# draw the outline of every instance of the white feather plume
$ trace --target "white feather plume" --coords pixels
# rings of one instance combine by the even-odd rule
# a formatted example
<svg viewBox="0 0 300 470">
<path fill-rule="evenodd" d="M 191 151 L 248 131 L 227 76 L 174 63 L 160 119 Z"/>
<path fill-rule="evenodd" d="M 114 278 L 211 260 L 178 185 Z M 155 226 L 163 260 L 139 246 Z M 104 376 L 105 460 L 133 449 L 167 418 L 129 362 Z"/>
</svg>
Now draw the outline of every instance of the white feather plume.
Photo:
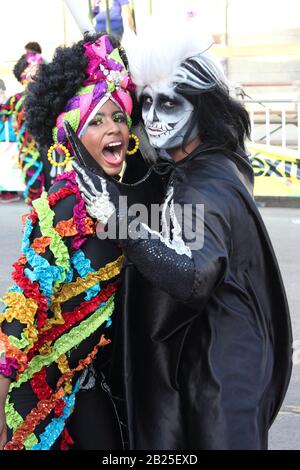
<svg viewBox="0 0 300 470">
<path fill-rule="evenodd" d="M 134 82 L 137 86 L 137 94 L 149 83 L 152 87 L 158 87 L 165 83 L 187 83 L 202 89 L 208 88 L 217 83 L 222 86 L 228 85 L 220 63 L 207 51 L 213 43 L 212 37 L 207 34 L 202 34 L 198 22 L 174 20 L 170 23 L 164 19 L 155 18 L 148 21 L 140 32 L 136 35 L 127 31 L 124 36 L 123 43 L 129 63 L 129 68 Z M 199 74 L 187 73 L 186 69 L 180 66 L 186 59 L 192 57 L 197 61 L 210 76 L 211 82 L 208 86 L 207 80 L 203 81 Z"/>
</svg>

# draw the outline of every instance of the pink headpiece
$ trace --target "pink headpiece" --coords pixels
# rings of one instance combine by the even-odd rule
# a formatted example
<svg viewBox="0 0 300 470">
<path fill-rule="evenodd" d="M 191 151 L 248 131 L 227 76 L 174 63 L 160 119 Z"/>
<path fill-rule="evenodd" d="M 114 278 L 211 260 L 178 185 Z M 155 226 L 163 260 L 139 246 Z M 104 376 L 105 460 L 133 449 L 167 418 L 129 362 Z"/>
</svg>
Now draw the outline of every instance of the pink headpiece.
<svg viewBox="0 0 300 470">
<path fill-rule="evenodd" d="M 84 54 L 88 61 L 86 70 L 87 76 L 77 94 L 69 100 L 64 111 L 57 117 L 56 126 L 53 130 L 53 137 L 54 141 L 66 144 L 67 140 L 63 126 L 63 121 L 68 121 L 76 133 L 79 134 L 91 113 L 102 99 L 107 95 L 107 99 L 112 98 L 123 109 L 127 116 L 130 125 L 130 117 L 132 110 L 132 100 L 130 93 L 135 89 L 127 70 L 120 56 L 118 47 L 114 49 L 107 35 L 103 35 L 96 42 L 84 44 L 85 52 Z"/>
<path fill-rule="evenodd" d="M 21 76 L 22 84 L 27 85 L 29 81 L 31 81 L 33 76 L 34 76 L 37 71 L 38 65 L 40 65 L 44 61 L 40 53 L 27 53 L 26 56 L 27 65 L 24 71 L 22 72 Z"/>
</svg>

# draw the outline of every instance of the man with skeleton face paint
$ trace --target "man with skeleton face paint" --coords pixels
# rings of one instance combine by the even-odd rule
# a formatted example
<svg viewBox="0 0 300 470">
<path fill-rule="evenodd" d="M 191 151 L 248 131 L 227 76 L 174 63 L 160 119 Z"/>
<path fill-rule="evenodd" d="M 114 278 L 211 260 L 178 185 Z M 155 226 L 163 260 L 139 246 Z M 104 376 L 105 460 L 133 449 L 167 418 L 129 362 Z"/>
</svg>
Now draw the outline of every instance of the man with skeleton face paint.
<svg viewBox="0 0 300 470">
<path fill-rule="evenodd" d="M 144 30 L 142 34 L 125 42 L 129 64 L 149 141 L 161 157 L 168 157 L 163 164 L 170 172 L 161 218 L 162 229 L 159 234 L 140 222 L 143 235 L 133 237 L 130 223 L 127 239 L 110 240 L 121 246 L 129 262 L 124 271 L 125 285 L 117 344 L 115 360 L 121 371 L 115 377 L 114 393 L 124 400 L 128 428 L 129 448 L 134 449 L 267 449 L 268 431 L 279 410 L 288 386 L 291 370 L 292 338 L 288 306 L 278 265 L 267 233 L 252 197 L 253 174 L 243 142 L 250 132 L 249 118 L 245 109 L 230 96 L 227 82 L 216 60 L 206 51 L 207 47 L 190 25 L 184 30 L 173 25 L 167 34 L 164 26 L 160 34 L 156 25 Z M 87 170 L 77 168 L 79 178 L 90 195 L 90 211 L 101 192 L 97 177 Z M 115 204 L 119 223 L 124 220 L 118 212 L 117 198 L 118 190 L 111 186 L 110 195 Z M 176 209 L 180 208 L 182 215 L 187 206 L 191 209 L 182 222 Z M 191 244 L 191 233 L 203 243 Z M 161 171 L 162 165 L 157 163 L 153 169 Z"/>
<path fill-rule="evenodd" d="M 166 87 L 163 89 L 148 86 L 143 90 L 142 97 L 142 115 L 145 126 L 151 145 L 156 148 L 165 149 L 175 148 L 181 146 L 185 134 L 188 129 L 190 120 L 194 110 L 194 106 L 185 98 L 174 91 L 174 88 Z"/>
</svg>

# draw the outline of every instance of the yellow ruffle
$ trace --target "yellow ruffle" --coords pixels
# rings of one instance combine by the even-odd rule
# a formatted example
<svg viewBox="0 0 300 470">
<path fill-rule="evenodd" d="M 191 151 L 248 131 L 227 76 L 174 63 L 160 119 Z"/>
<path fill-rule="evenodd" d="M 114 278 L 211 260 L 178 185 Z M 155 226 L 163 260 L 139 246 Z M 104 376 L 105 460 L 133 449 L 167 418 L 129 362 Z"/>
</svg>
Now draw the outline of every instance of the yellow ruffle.
<svg viewBox="0 0 300 470">
<path fill-rule="evenodd" d="M 47 341 L 40 347 L 39 351 L 40 355 L 45 356 L 47 356 L 51 354 L 52 352 L 51 342 Z"/>
<path fill-rule="evenodd" d="M 24 334 L 28 340 L 28 344 L 27 351 L 36 342 L 38 335 L 37 329 L 34 324 L 36 312 L 39 305 L 32 299 L 26 298 L 23 293 L 11 292 L 4 295 L 3 300 L 7 307 L 4 314 L 0 318 L 0 323 L 4 320 L 11 322 L 17 320 L 26 325 L 26 326 L 23 330 Z"/>
<path fill-rule="evenodd" d="M 53 300 L 50 306 L 50 310 L 54 313 L 54 318 L 48 319 L 43 330 L 49 329 L 54 324 L 60 324 L 64 322 L 62 317 L 61 304 L 79 295 L 84 292 L 89 288 L 101 281 L 106 281 L 119 275 L 124 259 L 123 255 L 116 260 L 106 265 L 95 272 L 88 273 L 85 279 L 81 278 L 77 278 L 77 280 L 68 284 L 64 284 L 60 289 L 55 292 Z"/>
<path fill-rule="evenodd" d="M 66 374 L 66 373 L 71 371 L 66 354 L 62 354 L 56 361 L 58 365 L 58 367 L 62 374 Z M 71 377 L 67 379 L 63 386 L 64 390 L 66 394 L 70 394 L 72 391 L 72 381 Z"/>
<path fill-rule="evenodd" d="M 4 319 L 10 322 L 16 319 L 25 324 L 29 325 L 33 324 L 38 305 L 33 299 L 27 298 L 21 293 L 11 292 L 4 295 L 3 301 L 7 307 L 4 315 L 0 316 L 0 324 Z"/>
</svg>

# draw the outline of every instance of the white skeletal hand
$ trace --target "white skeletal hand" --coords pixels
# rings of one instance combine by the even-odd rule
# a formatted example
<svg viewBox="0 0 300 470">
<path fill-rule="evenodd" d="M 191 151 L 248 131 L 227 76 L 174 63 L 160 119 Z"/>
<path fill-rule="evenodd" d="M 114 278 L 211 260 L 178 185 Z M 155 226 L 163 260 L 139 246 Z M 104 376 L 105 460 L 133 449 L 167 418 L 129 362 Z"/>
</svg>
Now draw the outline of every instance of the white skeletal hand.
<svg viewBox="0 0 300 470">
<path fill-rule="evenodd" d="M 96 188 L 92 180 L 86 173 L 84 169 L 74 161 L 73 166 L 77 174 L 76 179 L 79 189 L 84 200 L 86 204 L 86 209 L 90 216 L 96 219 L 105 225 L 107 224 L 108 220 L 115 211 L 116 210 L 115 206 L 110 199 L 109 194 L 107 190 L 107 183 L 105 179 L 99 175 L 95 175 L 95 177 L 99 182 L 101 187 L 101 191 Z"/>
</svg>

